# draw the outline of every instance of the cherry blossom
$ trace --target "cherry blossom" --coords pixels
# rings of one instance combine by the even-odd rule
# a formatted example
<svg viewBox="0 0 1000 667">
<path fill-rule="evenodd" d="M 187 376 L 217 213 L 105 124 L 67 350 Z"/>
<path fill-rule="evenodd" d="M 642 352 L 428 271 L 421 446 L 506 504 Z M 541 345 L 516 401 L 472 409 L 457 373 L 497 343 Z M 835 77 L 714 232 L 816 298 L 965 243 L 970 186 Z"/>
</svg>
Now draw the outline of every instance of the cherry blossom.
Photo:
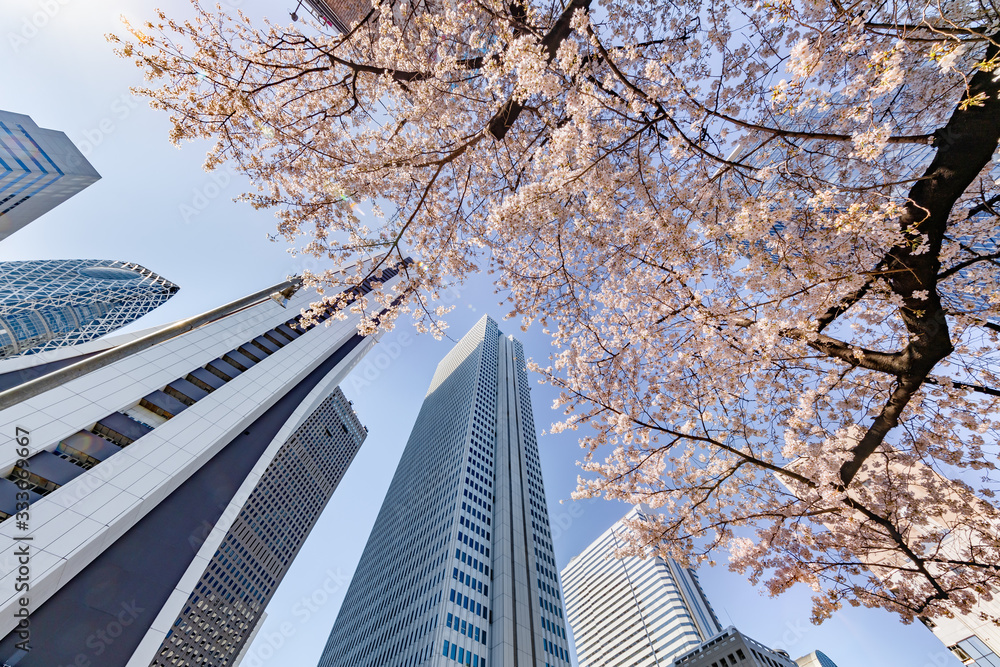
<svg viewBox="0 0 1000 667">
<path fill-rule="evenodd" d="M 562 419 L 552 430 L 577 432 L 584 451 L 577 497 L 601 496 L 651 506 L 628 548 L 639 554 L 650 548 L 693 565 L 727 553 L 731 564 L 776 595 L 801 582 L 815 591 L 814 619 L 823 620 L 845 602 L 889 609 L 905 619 L 969 611 L 1000 584 L 1000 518 L 992 503 L 1000 420 L 997 353 L 1000 316 L 997 233 L 998 173 L 993 159 L 1000 139 L 1000 18 L 982 3 L 702 0 L 639 3 L 629 0 L 415 2 L 379 0 L 342 35 L 319 25 L 255 25 L 245 16 L 195 4 L 195 19 L 175 22 L 164 13 L 111 42 L 146 72 L 150 86 L 137 91 L 171 116 L 171 141 L 210 140 L 206 169 L 230 162 L 256 185 L 244 200 L 277 213 L 279 231 L 296 249 L 329 261 L 330 270 L 304 276 L 327 293 L 374 278 L 377 288 L 346 307 L 366 313 L 365 328 L 390 327 L 405 312 L 424 330 L 443 332 L 438 296 L 474 271 L 491 270 L 510 311 L 549 333 L 555 350 L 535 369 L 561 390 Z M 415 260 L 391 290 L 378 283 L 379 272 L 409 255 Z M 370 209 L 375 200 L 392 203 L 393 213 L 361 216 L 344 198 Z M 355 268 L 375 257 L 373 274 Z M 345 307 L 329 296 L 322 307 Z"/>
</svg>

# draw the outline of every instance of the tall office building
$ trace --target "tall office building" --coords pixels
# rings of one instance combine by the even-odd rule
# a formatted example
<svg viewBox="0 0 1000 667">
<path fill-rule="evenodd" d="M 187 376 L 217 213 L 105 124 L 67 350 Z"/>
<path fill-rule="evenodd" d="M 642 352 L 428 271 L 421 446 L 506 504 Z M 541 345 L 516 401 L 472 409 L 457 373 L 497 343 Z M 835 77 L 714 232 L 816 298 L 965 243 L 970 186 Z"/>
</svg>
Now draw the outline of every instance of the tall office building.
<svg viewBox="0 0 1000 667">
<path fill-rule="evenodd" d="M 0 262 L 0 359 L 52 350 L 89 341 L 114 331 L 132 322 L 165 302 L 180 290 L 178 286 L 137 264 L 105 260 L 29 260 Z"/>
<path fill-rule="evenodd" d="M 232 667 L 263 621 L 263 611 L 367 435 L 345 396 L 337 387 L 282 446 L 262 475 L 195 585 L 184 607 L 164 639 L 150 667 L 177 667 L 187 665 Z"/>
<path fill-rule="evenodd" d="M 63 382 L 0 411 L 0 432 L 21 440 L 0 452 L 0 566 L 0 661 L 24 667 L 89 664 L 103 666 L 230 665 L 261 620 L 263 607 L 365 434 L 335 388 L 375 341 L 357 333 L 358 315 L 307 329 L 298 328 L 301 310 L 317 295 L 303 290 L 289 297 L 286 310 L 266 290 L 248 303 L 205 314 L 203 325 L 148 347 L 135 340 L 120 347 L 107 340 L 87 344 L 107 346 L 108 362 L 66 347 L 46 355 L 46 364 L 83 359 L 80 365 L 59 371 L 70 377 Z M 17 384 L 23 369 L 0 375 L 0 384 Z M 14 505 L 19 493 L 31 502 L 24 513 Z M 19 623 L 26 608 L 31 621 Z M 383 279 L 397 280 L 391 269 Z"/>
<path fill-rule="evenodd" d="M 323 667 L 426 666 L 509 667 L 563 667 L 570 662 L 538 454 L 522 346 L 515 338 L 502 336 L 494 320 L 484 316 L 438 366 L 319 663 Z"/>
<path fill-rule="evenodd" d="M 371 2 L 367 0 L 303 0 L 313 14 L 322 22 L 334 28 L 341 33 L 347 33 L 353 23 L 361 20 L 372 8 Z"/>
<path fill-rule="evenodd" d="M 566 598 L 567 617 L 573 633 L 580 665 L 587 667 L 666 667 L 677 657 L 698 647 L 721 632 L 722 628 L 693 571 L 682 567 L 675 561 L 651 554 L 646 558 L 633 557 L 615 558 L 611 554 L 625 545 L 626 521 L 642 517 L 642 507 L 636 507 L 613 525 L 562 570 L 561 575 Z"/>
<path fill-rule="evenodd" d="M 29 116 L 0 110 L 0 241 L 12 234 L 101 178 L 82 154 L 63 132 L 38 127 Z"/>
</svg>

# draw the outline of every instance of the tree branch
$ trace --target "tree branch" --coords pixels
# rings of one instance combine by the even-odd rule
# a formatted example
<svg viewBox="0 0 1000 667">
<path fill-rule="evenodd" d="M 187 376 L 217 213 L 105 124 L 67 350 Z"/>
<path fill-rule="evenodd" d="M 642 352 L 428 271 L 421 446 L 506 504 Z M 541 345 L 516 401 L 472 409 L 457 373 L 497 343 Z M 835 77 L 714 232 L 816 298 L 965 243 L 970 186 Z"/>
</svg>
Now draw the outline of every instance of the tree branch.
<svg viewBox="0 0 1000 667">
<path fill-rule="evenodd" d="M 927 377 L 934 365 L 953 351 L 948 325 L 937 288 L 940 265 L 940 250 L 953 205 L 989 163 L 1000 142 L 1000 84 L 992 72 L 979 69 L 972 77 L 965 95 L 946 125 L 935 134 L 948 140 L 939 142 L 935 156 L 922 177 L 912 188 L 899 223 L 905 242 L 891 249 L 884 260 L 891 272 L 887 279 L 893 292 L 902 298 L 901 317 L 911 337 L 906 349 L 907 371 L 899 375 L 899 383 L 881 412 L 854 450 L 852 459 L 843 464 L 840 474 L 843 485 L 848 486 L 860 469 L 862 464 L 882 443 L 889 430 L 897 425 L 902 410 Z M 990 61 L 999 54 L 995 33 L 991 38 L 983 60 Z M 967 99 L 981 99 L 979 104 L 966 104 Z"/>
<path fill-rule="evenodd" d="M 928 376 L 925 380 L 928 384 L 932 384 L 940 386 L 951 386 L 989 395 L 1000 397 L 1000 390 L 988 386 L 970 384 L 953 380 L 946 378 L 939 378 L 932 376 Z"/>
<path fill-rule="evenodd" d="M 542 45 L 547 54 L 547 62 L 550 63 L 554 60 L 560 44 L 571 34 L 571 21 L 573 13 L 578 9 L 588 11 L 593 0 L 571 0 L 553 26 L 542 40 Z M 523 105 L 513 98 L 509 98 L 501 107 L 487 125 L 490 134 L 498 141 L 502 140 L 518 118 L 523 109 Z"/>
</svg>

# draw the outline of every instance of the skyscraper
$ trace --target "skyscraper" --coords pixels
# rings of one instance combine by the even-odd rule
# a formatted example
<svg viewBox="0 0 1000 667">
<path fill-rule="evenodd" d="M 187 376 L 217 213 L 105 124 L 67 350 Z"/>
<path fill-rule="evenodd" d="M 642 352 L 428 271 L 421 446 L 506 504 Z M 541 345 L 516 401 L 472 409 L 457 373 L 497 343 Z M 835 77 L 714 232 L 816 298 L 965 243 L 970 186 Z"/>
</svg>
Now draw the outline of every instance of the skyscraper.
<svg viewBox="0 0 1000 667">
<path fill-rule="evenodd" d="M 264 618 L 264 610 L 299 549 L 323 510 L 367 435 L 345 396 L 338 386 L 282 446 L 267 467 L 190 593 L 184 609 L 170 626 L 151 667 L 172 667 L 186 665 L 231 667 Z"/>
<path fill-rule="evenodd" d="M 0 110 L 0 241 L 101 178 L 82 154 L 63 132 L 38 127 L 29 116 Z"/>
<path fill-rule="evenodd" d="M 139 318 L 165 302 L 180 290 L 178 286 L 137 264 L 106 260 L 31 260 L 0 262 L 0 359 L 25 354 L 32 354 L 89 341 L 116 330 Z"/>
<path fill-rule="evenodd" d="M 631 557 L 620 559 L 611 557 L 615 550 L 624 546 L 623 533 L 627 532 L 626 521 L 642 517 L 642 508 L 636 507 L 613 525 L 562 570 L 561 575 L 566 598 L 567 615 L 573 634 L 581 666 L 594 667 L 625 665 L 632 667 L 666 667 L 677 657 L 698 647 L 704 642 L 722 632 L 722 628 L 693 571 L 682 567 L 675 561 L 650 554 L 647 558 Z"/>
<path fill-rule="evenodd" d="M 73 378 L 0 411 L 0 431 L 19 441 L 0 452 L 0 570 L 0 660 L 23 667 L 88 664 L 112 667 L 158 664 L 229 664 L 259 623 L 264 606 L 365 434 L 334 387 L 376 341 L 357 332 L 358 314 L 328 325 L 301 329 L 299 311 L 317 296 L 304 290 L 290 296 L 286 310 L 266 290 L 220 315 L 211 310 L 199 327 L 138 351 L 140 340 L 107 349 L 110 362 L 83 374 L 71 367 L 58 371 Z M 62 348 L 50 356 L 73 358 L 73 348 Z M 15 506 L 18 495 L 31 501 L 26 510 Z M 391 285 L 396 272 L 390 269 L 382 278 Z M 101 360 L 95 357 L 79 362 L 87 366 Z M 17 645 L 30 640 L 30 653 Z"/>
<path fill-rule="evenodd" d="M 317 18 L 342 33 L 347 33 L 352 24 L 362 19 L 373 8 L 369 0 L 303 0 Z"/>
<path fill-rule="evenodd" d="M 485 316 L 461 339 L 438 366 L 319 663 L 321 667 L 354 667 L 435 665 L 563 667 L 570 662 L 535 434 L 522 344 L 501 334 L 495 321 Z"/>
</svg>

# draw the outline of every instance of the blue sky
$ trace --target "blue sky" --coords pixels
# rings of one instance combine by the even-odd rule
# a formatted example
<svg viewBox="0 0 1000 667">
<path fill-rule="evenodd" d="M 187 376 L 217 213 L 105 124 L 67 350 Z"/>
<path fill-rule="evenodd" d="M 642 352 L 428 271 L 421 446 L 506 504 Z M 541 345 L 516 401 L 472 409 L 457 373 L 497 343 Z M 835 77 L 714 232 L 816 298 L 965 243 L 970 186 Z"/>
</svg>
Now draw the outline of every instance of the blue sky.
<svg viewBox="0 0 1000 667">
<path fill-rule="evenodd" d="M 103 179 L 0 244 L 0 259 L 92 258 L 134 260 L 182 286 L 179 295 L 135 325 L 143 327 L 192 315 L 279 281 L 306 268 L 320 268 L 312 260 L 290 257 L 284 244 L 266 240 L 276 225 L 272 215 L 232 201 L 246 184 L 230 173 L 208 175 L 201 167 L 205 147 L 193 144 L 177 150 L 167 142 L 168 118 L 129 95 L 128 86 L 143 84 L 141 75 L 130 62 L 117 59 L 102 35 L 121 31 L 120 14 L 136 22 L 152 18 L 158 5 L 180 19 L 191 12 L 183 0 L 2 0 L 0 14 L 0 109 L 30 115 L 40 126 L 64 131 L 86 154 Z M 343 386 L 370 435 L 274 598 L 244 666 L 315 665 L 338 610 L 435 367 L 453 343 L 416 335 L 407 324 L 386 336 Z M 843 667 L 880 666 L 942 667 L 960 665 L 922 624 L 905 626 L 885 611 L 846 609 L 821 626 L 809 625 L 809 590 L 799 589 L 773 600 L 722 566 L 701 569 L 700 578 L 724 626 L 731 623 L 764 644 L 785 647 L 794 658 L 819 648 Z M 559 569 L 628 510 L 627 506 L 603 501 L 583 501 L 579 512 L 570 513 L 568 502 L 579 472 L 574 463 L 583 455 L 571 434 L 542 436 L 539 443 Z M 449 296 L 457 307 L 448 320 L 455 340 L 486 312 L 523 341 L 528 355 L 540 360 L 547 356 L 550 343 L 537 329 L 522 334 L 514 322 L 504 322 L 489 276 L 477 275 Z M 250 14 L 286 23 L 295 0 L 227 0 Z M 536 424 L 542 430 L 559 416 L 549 410 L 555 392 L 539 385 L 532 390 Z"/>
</svg>

